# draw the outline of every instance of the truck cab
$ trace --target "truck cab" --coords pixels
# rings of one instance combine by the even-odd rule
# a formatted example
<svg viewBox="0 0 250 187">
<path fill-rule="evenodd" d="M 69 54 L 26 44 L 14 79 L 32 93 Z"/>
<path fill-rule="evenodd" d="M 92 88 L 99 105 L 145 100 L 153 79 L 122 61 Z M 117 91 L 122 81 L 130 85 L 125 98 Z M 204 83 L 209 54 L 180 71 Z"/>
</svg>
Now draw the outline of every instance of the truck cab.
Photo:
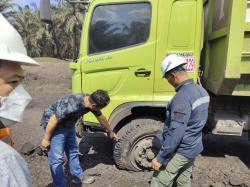
<svg viewBox="0 0 250 187">
<path fill-rule="evenodd" d="M 160 69 L 163 57 L 174 53 L 184 56 L 188 62 L 188 70 L 191 78 L 196 81 L 198 76 L 200 56 L 203 44 L 203 0 L 185 0 L 181 1 L 171 0 L 153 0 L 141 1 L 129 0 L 123 1 L 119 0 L 95 0 L 90 2 L 85 18 L 84 26 L 82 34 L 79 58 L 75 64 L 70 64 L 74 72 L 72 79 L 74 93 L 85 92 L 90 93 L 98 89 L 107 90 L 111 98 L 111 102 L 103 111 L 104 115 L 108 117 L 111 126 L 121 139 L 114 147 L 114 157 L 118 166 L 122 168 L 136 170 L 150 168 L 150 163 L 160 146 L 154 143 L 154 134 L 162 129 L 163 123 L 165 119 L 165 108 L 167 104 L 175 94 L 173 87 L 168 84 L 166 80 L 162 79 Z M 95 117 L 90 114 L 84 117 L 84 123 L 90 125 L 96 125 Z M 130 140 L 132 145 L 128 150 L 124 149 L 128 145 Z"/>
</svg>

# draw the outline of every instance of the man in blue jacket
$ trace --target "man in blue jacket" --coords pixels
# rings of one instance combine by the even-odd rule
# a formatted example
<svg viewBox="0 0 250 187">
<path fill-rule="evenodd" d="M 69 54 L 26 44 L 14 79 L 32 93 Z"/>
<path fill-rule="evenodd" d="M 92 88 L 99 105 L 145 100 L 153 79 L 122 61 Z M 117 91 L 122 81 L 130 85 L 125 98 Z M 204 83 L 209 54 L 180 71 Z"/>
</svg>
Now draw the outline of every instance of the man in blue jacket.
<svg viewBox="0 0 250 187">
<path fill-rule="evenodd" d="M 193 80 L 189 79 L 188 75 L 185 69 L 186 62 L 184 58 L 173 54 L 164 58 L 161 69 L 163 78 L 166 78 L 169 83 L 174 87 L 177 93 L 167 106 L 166 113 L 166 120 L 161 139 L 161 148 L 156 158 L 153 159 L 152 163 L 152 167 L 155 171 L 151 181 L 151 187 L 170 186 L 176 181 L 177 186 L 191 186 L 191 180 L 192 168 L 195 157 L 203 150 L 202 137 L 202 129 L 207 121 L 209 101 L 210 99 L 208 94 L 205 89 L 193 82 Z"/>
</svg>

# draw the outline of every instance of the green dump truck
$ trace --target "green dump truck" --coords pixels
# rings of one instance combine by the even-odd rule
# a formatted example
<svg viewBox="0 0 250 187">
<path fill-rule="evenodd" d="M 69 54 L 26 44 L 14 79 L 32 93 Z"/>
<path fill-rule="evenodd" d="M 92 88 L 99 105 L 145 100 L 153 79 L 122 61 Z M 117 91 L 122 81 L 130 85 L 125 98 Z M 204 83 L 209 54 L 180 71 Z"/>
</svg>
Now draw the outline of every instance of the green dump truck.
<svg viewBox="0 0 250 187">
<path fill-rule="evenodd" d="M 204 130 L 221 135 L 235 135 L 240 136 L 242 132 L 250 130 L 250 0 L 244 0 L 123 0 L 93 0 L 89 2 L 81 1 L 87 6 L 81 41 L 81 45 L 78 60 L 70 65 L 73 71 L 72 82 L 73 93 L 85 92 L 90 93 L 98 89 L 103 89 L 109 92 L 112 101 L 103 111 L 104 115 L 108 118 L 111 126 L 121 139 L 114 146 L 114 159 L 119 168 L 133 170 L 140 170 L 149 169 L 151 161 L 155 156 L 160 146 L 155 137 L 155 133 L 162 129 L 165 118 L 165 106 L 175 94 L 174 89 L 161 76 L 160 67 L 164 56 L 174 53 L 185 57 L 188 63 L 187 70 L 192 78 L 207 89 L 211 97 L 211 102 L 208 122 Z M 84 118 L 85 125 L 97 125 L 95 117 L 90 114 Z"/>
</svg>

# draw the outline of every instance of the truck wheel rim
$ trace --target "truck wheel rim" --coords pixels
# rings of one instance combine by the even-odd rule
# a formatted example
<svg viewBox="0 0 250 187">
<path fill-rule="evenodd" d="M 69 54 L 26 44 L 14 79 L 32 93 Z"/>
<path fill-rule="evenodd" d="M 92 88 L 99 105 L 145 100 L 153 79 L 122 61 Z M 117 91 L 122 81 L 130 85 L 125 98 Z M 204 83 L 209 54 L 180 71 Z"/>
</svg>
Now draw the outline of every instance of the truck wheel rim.
<svg viewBox="0 0 250 187">
<path fill-rule="evenodd" d="M 137 169 L 150 169 L 151 167 L 151 161 L 154 159 L 160 148 L 160 143 L 154 135 L 150 135 L 142 137 L 135 142 L 132 146 L 130 153 L 130 161 L 134 168 L 135 167 Z"/>
</svg>

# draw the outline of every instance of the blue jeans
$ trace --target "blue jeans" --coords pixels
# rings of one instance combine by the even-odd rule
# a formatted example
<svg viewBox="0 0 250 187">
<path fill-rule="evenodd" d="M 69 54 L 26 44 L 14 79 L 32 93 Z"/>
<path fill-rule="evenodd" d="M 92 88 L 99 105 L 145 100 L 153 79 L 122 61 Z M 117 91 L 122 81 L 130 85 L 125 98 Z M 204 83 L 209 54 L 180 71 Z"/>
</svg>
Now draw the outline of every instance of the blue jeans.
<svg viewBox="0 0 250 187">
<path fill-rule="evenodd" d="M 65 187 L 67 186 L 63 171 L 64 155 L 64 151 L 68 159 L 69 167 L 72 178 L 76 180 L 80 180 L 83 176 L 84 174 L 82 169 L 80 165 L 78 156 L 79 150 L 76 138 L 75 127 L 71 128 L 59 127 L 59 128 L 55 130 L 52 136 L 51 141 L 50 148 L 48 152 L 48 158 L 52 177 L 55 187 Z"/>
</svg>

